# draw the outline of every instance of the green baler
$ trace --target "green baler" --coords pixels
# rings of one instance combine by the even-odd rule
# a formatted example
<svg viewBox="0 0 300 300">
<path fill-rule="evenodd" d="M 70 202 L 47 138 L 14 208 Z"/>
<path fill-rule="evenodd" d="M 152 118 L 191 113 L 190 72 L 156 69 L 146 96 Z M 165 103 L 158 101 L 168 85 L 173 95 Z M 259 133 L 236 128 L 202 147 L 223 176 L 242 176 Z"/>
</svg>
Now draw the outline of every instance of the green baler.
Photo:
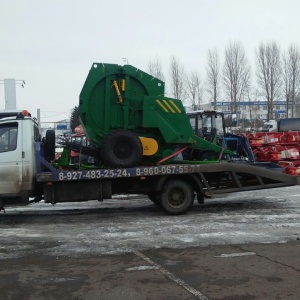
<svg viewBox="0 0 300 300">
<path fill-rule="evenodd" d="M 181 101 L 176 99 L 172 99 L 164 96 L 164 82 L 130 65 L 122 66 L 115 64 L 94 63 L 90 71 L 80 94 L 79 110 L 80 120 L 90 141 L 99 147 L 101 152 L 100 156 L 104 165 L 115 167 L 129 167 L 139 164 L 156 163 L 166 157 L 171 157 L 175 150 L 186 148 L 190 160 L 199 160 L 203 153 L 210 153 L 211 159 L 216 159 L 221 152 L 230 154 L 231 152 L 215 144 L 195 136 Z"/>
</svg>

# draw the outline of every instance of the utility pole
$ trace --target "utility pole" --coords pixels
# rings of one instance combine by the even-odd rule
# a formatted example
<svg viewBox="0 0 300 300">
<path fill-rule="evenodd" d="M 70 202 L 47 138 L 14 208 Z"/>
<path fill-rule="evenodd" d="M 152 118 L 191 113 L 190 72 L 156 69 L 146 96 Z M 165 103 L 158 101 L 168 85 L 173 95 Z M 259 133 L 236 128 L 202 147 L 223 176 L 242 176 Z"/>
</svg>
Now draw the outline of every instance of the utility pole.
<svg viewBox="0 0 300 300">
<path fill-rule="evenodd" d="M 5 80 L 0 80 L 0 84 L 4 84 L 5 104 L 5 110 L 15 110 L 17 109 L 16 100 L 16 85 L 18 84 L 22 86 L 24 89 L 25 84 L 26 84 L 24 80 L 8 79 L 3 79 Z"/>
</svg>

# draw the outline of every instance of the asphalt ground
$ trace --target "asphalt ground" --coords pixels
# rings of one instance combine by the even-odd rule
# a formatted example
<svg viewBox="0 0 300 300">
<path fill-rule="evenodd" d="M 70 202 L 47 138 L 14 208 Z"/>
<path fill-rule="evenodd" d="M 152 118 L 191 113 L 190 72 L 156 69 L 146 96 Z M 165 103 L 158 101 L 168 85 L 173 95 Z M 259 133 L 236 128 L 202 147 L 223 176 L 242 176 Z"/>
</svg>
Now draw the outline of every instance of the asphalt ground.
<svg viewBox="0 0 300 300">
<path fill-rule="evenodd" d="M 252 244 L 231 246 L 227 245 L 210 247 L 196 247 L 181 249 L 162 249 L 132 252 L 115 255 L 105 255 L 78 257 L 38 255 L 33 253 L 17 258 L 1 260 L 0 279 L 0 299 L 6 300 L 21 299 L 105 299 L 109 300 L 114 299 L 130 300 L 137 299 L 221 299 L 225 300 L 241 299 L 245 300 L 258 299 L 300 299 L 300 241 L 281 244 Z"/>
<path fill-rule="evenodd" d="M 0 300 L 35 299 L 119 299 L 123 300 L 150 299 L 300 299 L 300 199 L 299 186 L 289 188 L 250 192 L 230 195 L 228 198 L 212 200 L 201 206 L 196 203 L 189 213 L 179 216 L 168 216 L 148 199 L 135 196 L 128 198 L 122 196 L 102 203 L 95 201 L 83 203 L 67 203 L 50 206 L 42 202 L 28 207 L 8 208 L 5 213 L 0 213 Z"/>
</svg>

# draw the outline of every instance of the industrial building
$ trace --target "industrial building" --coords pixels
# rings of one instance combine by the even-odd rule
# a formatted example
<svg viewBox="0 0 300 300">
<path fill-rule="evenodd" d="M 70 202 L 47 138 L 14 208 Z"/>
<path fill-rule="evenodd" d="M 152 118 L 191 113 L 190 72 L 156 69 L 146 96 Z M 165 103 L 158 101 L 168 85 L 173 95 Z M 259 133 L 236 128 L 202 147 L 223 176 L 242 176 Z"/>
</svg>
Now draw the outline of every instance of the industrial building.
<svg viewBox="0 0 300 300">
<path fill-rule="evenodd" d="M 267 120 L 267 101 L 241 101 L 243 102 L 238 102 L 237 107 L 237 115 L 238 119 L 242 119 L 250 121 L 251 120 Z M 273 115 L 274 119 L 285 118 L 287 117 L 286 110 L 286 101 L 273 101 Z M 231 114 L 231 102 L 226 101 L 222 102 L 216 102 L 216 110 L 223 112 L 225 116 Z M 292 110 L 292 105 L 289 105 L 289 109 L 288 114 L 291 118 Z M 214 103 L 211 101 L 211 107 L 214 107 Z"/>
</svg>

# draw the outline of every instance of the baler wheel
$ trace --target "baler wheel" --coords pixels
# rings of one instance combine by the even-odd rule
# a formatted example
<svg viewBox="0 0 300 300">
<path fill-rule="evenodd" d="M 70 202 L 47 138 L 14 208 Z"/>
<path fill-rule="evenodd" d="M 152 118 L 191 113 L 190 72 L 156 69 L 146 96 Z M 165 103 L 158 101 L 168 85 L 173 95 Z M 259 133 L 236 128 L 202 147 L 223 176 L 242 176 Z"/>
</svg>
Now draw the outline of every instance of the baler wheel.
<svg viewBox="0 0 300 300">
<path fill-rule="evenodd" d="M 120 129 L 112 132 L 108 135 L 106 137 L 103 141 L 101 149 L 101 157 L 104 164 L 110 167 L 132 167 L 137 165 L 141 161 L 143 152 L 142 145 L 137 135 L 131 131 L 125 130 Z"/>
<path fill-rule="evenodd" d="M 46 161 L 50 162 L 51 161 L 55 159 L 55 131 L 53 130 L 47 130 L 44 142 L 44 154 Z"/>
</svg>

